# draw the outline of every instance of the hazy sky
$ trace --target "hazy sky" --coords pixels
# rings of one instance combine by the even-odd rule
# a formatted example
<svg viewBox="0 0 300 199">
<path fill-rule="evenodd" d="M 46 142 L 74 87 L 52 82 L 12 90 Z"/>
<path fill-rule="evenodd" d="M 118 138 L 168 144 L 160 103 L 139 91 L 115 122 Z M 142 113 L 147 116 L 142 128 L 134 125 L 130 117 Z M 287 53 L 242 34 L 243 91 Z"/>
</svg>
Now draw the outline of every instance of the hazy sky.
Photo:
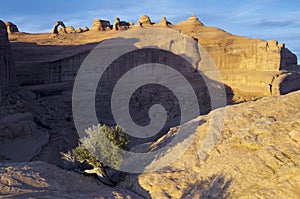
<svg viewBox="0 0 300 199">
<path fill-rule="evenodd" d="M 175 24 L 189 17 L 193 12 L 205 25 L 219 27 L 231 33 L 243 36 L 268 40 L 273 39 L 286 43 L 287 47 L 297 54 L 299 61 L 300 55 L 300 0 L 215 0 L 186 0 L 182 1 L 172 0 L 145 0 L 141 1 L 135 0 L 122 1 L 96 0 L 53 0 L 49 1 L 45 0 L 1 0 L 0 7 L 0 19 L 6 21 L 10 21 L 18 25 L 20 31 L 29 32 L 50 32 L 54 23 L 58 20 L 64 21 L 67 26 L 81 27 L 86 26 L 90 27 L 94 18 L 106 19 L 113 22 L 116 17 L 120 17 L 121 20 L 132 21 L 136 23 L 141 15 L 146 14 L 155 22 L 159 22 L 164 15 L 169 21 Z"/>
</svg>

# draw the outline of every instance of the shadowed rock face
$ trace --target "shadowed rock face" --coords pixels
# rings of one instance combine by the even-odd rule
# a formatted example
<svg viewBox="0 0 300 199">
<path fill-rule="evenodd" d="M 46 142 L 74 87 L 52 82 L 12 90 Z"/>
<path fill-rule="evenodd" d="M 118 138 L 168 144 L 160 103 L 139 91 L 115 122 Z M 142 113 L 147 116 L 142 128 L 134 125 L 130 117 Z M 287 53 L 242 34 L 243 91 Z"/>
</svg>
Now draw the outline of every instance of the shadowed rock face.
<svg viewBox="0 0 300 199">
<path fill-rule="evenodd" d="M 12 33 L 19 32 L 19 31 L 16 25 L 10 22 L 5 22 L 6 28 L 7 26 L 7 31 L 8 33 Z"/>
<path fill-rule="evenodd" d="M 10 45 L 8 39 L 7 29 L 5 24 L 1 21 L 0 22 L 0 100 L 2 100 L 4 96 L 12 92 L 16 87 L 16 81 L 14 65 L 14 61 Z"/>
</svg>

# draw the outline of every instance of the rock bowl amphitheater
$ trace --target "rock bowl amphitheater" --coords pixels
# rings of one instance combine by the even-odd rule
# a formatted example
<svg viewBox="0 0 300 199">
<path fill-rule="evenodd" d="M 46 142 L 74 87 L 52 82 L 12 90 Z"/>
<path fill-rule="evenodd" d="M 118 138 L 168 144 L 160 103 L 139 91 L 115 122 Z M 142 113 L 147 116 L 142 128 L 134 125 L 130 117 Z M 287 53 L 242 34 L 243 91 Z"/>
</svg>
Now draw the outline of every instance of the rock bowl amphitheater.
<svg viewBox="0 0 300 199">
<path fill-rule="evenodd" d="M 142 15 L 136 24 L 118 18 L 113 22 L 96 18 L 90 27 L 74 27 L 61 21 L 56 22 L 51 33 L 28 33 L 20 32 L 16 25 L 10 22 L 0 22 L 0 76 L 1 80 L 0 95 L 0 198 L 38 198 L 42 197 L 57 198 L 276 198 L 300 198 L 300 91 L 300 67 L 297 63 L 297 57 L 285 45 L 274 40 L 267 41 L 234 35 L 218 28 L 204 25 L 195 15 L 177 24 L 173 24 L 164 17 L 157 23 L 153 22 L 148 15 Z M 74 83 L 79 70 L 87 56 L 99 45 L 121 34 L 132 31 L 132 38 L 141 37 L 135 33 L 145 29 L 150 29 L 153 35 L 143 37 L 149 44 L 169 42 L 170 46 L 162 48 L 179 55 L 188 51 L 192 54 L 195 50 L 199 51 L 201 56 L 195 66 L 181 73 L 192 79 L 197 99 L 204 102 L 199 104 L 202 113 L 183 122 L 198 122 L 195 130 L 195 140 L 182 156 L 168 166 L 155 171 L 139 174 L 126 173 L 122 181 L 115 187 L 107 187 L 94 179 L 74 172 L 61 169 L 63 163 L 60 153 L 69 151 L 77 145 L 78 137 L 72 116 L 72 95 Z M 158 147 L 164 145 L 175 136 L 178 130 L 180 110 L 171 106 L 174 95 L 159 88 L 140 87 L 130 101 L 133 120 L 140 125 L 146 125 L 148 121 L 147 110 L 159 100 L 170 113 L 163 131 L 146 141 L 132 138 L 133 147 L 139 150 L 155 151 Z M 98 108 L 102 110 L 98 121 L 111 125 L 115 124 L 110 112 L 110 103 L 103 103 L 111 89 L 107 84 L 115 81 L 122 76 L 122 66 L 138 65 L 147 61 L 158 60 L 184 68 L 167 53 L 152 50 L 150 55 L 142 51 L 133 52 L 119 58 L 98 87 L 100 93 L 96 98 Z M 212 138 L 216 145 L 208 151 L 205 159 L 198 158 L 199 148 L 204 147 L 205 133 L 211 128 L 218 129 L 218 125 L 211 127 L 211 121 L 224 110 L 226 113 L 219 138 Z M 197 75 L 197 70 L 218 89 L 224 86 L 226 104 L 213 108 L 209 102 L 209 93 L 205 84 Z M 171 45 L 172 41 L 157 41 L 160 30 L 174 31 L 191 39 L 196 45 L 184 50 L 185 46 Z M 220 77 L 217 78 L 209 66 L 215 64 Z M 135 42 L 140 48 L 148 46 Z M 109 48 L 118 48 L 121 43 L 116 46 L 105 46 Z M 190 60 L 195 61 L 193 55 Z"/>
</svg>

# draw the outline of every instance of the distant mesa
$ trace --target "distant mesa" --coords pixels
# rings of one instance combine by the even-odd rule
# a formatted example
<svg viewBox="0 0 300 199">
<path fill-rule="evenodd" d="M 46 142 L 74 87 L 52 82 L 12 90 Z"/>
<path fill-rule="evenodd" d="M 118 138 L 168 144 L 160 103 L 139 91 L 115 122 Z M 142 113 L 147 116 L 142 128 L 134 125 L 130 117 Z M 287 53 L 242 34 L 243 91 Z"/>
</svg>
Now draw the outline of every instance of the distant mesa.
<svg viewBox="0 0 300 199">
<path fill-rule="evenodd" d="M 191 25 L 195 26 L 196 25 L 203 26 L 205 25 L 201 22 L 199 20 L 193 13 L 192 16 L 185 21 L 180 22 L 178 25 L 179 26 L 188 26 L 186 25 L 191 26 Z"/>
<path fill-rule="evenodd" d="M 6 27 L 7 29 L 7 33 L 12 33 L 19 32 L 19 31 L 16 25 L 11 22 L 5 22 Z"/>
<path fill-rule="evenodd" d="M 99 31 L 106 30 L 110 30 L 111 28 L 110 22 L 106 20 L 101 20 L 97 18 L 95 19 L 94 19 L 91 29 L 91 31 Z"/>
</svg>

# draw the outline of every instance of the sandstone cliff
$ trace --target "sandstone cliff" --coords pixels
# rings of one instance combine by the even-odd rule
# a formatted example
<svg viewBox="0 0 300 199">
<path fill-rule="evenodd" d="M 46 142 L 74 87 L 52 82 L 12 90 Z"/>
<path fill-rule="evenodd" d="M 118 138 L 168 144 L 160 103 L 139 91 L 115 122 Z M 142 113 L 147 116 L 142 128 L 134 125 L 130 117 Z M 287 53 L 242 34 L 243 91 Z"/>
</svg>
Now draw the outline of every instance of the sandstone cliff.
<svg viewBox="0 0 300 199">
<path fill-rule="evenodd" d="M 13 92 L 17 85 L 16 84 L 15 68 L 14 64 L 14 60 L 11 49 L 8 39 L 7 29 L 5 24 L 1 21 L 0 22 L 0 101 L 1 101 L 3 97 L 12 92 Z"/>
<path fill-rule="evenodd" d="M 153 35 L 155 35 L 155 28 L 163 27 L 177 30 L 186 34 L 196 39 L 206 52 L 201 52 L 203 57 L 209 56 L 219 69 L 222 76 L 222 81 L 233 90 L 227 94 L 234 94 L 233 100 L 237 102 L 260 98 L 264 96 L 277 95 L 285 94 L 300 89 L 300 67 L 297 66 L 297 58 L 284 44 L 280 44 L 275 40 L 266 41 L 233 35 L 218 28 L 206 26 L 194 15 L 176 25 L 172 25 L 163 18 L 162 23 L 156 24 L 152 22 L 149 16 L 143 15 L 135 28 L 140 28 L 140 23 L 146 27 L 153 27 Z M 89 52 L 93 46 L 88 49 L 83 44 L 98 42 L 111 37 L 119 32 L 114 31 L 90 31 L 80 34 L 67 34 L 60 37 L 49 39 L 49 35 L 45 34 L 24 34 L 10 35 L 11 40 L 18 41 L 24 43 L 13 44 L 13 49 L 16 56 L 16 60 L 18 79 L 19 83 L 24 85 L 29 84 L 40 84 L 43 77 L 47 72 L 48 64 L 53 71 L 60 67 L 64 70 L 69 71 L 76 75 L 77 70 L 85 56 L 80 54 L 82 51 Z M 91 30 L 100 30 L 109 29 L 110 23 L 111 22 L 95 19 Z M 212 78 L 208 70 L 208 65 L 203 59 L 199 67 L 206 75 Z M 55 74 L 57 80 L 65 79 L 66 81 L 73 82 L 72 77 L 64 78 L 70 74 L 61 73 L 62 77 Z M 67 46 L 71 46 L 72 52 L 61 51 L 61 45 Z M 49 56 L 43 55 L 53 55 L 52 60 L 56 60 L 55 64 L 49 61 Z M 35 42 L 39 45 L 28 45 L 27 42 Z M 33 74 L 28 71 L 37 71 Z M 71 59 L 75 61 L 64 61 Z M 75 47 L 72 45 L 80 45 Z"/>
<path fill-rule="evenodd" d="M 234 92 L 236 101 L 243 100 L 247 100 L 264 96 L 284 94 L 299 89 L 300 87 L 299 75 L 300 67 L 295 71 L 297 64 L 297 57 L 283 44 L 278 44 L 276 40 L 265 41 L 258 39 L 254 39 L 233 35 L 218 28 L 205 26 L 194 16 L 185 21 L 180 23 L 174 28 L 198 39 L 200 45 L 203 47 L 219 69 L 222 75 L 223 82 L 230 87 L 231 87 Z M 206 71 L 207 63 L 203 62 L 199 65 L 202 71 Z M 209 70 L 207 74 L 209 77 Z"/>
</svg>

